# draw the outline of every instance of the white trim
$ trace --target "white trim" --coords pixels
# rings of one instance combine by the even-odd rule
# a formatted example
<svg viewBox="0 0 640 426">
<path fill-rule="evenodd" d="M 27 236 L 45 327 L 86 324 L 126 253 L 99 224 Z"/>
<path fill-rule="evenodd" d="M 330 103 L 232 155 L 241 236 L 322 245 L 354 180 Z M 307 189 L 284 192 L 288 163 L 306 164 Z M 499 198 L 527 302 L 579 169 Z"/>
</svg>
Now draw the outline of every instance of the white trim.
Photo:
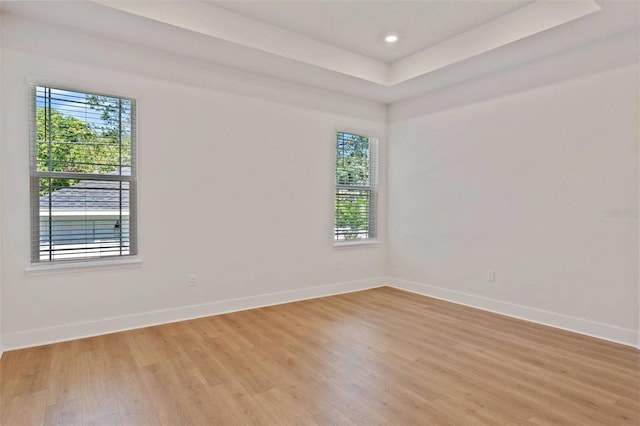
<svg viewBox="0 0 640 426">
<path fill-rule="evenodd" d="M 142 97 L 140 93 L 123 90 L 120 85 L 106 84 L 102 81 L 97 83 L 95 79 L 86 78 L 76 75 L 72 77 L 64 76 L 55 76 L 57 77 L 38 75 L 25 75 L 25 84 L 32 86 L 44 86 L 56 89 L 87 93 L 104 96 L 121 98 L 131 100 L 139 101 Z"/>
<path fill-rule="evenodd" d="M 334 149 L 335 151 L 336 137 L 336 133 L 345 133 L 377 140 L 379 145 L 383 139 L 381 136 L 374 136 L 380 132 L 379 130 L 373 131 L 373 129 L 369 130 L 365 130 L 365 128 L 359 128 L 347 126 L 337 125 L 336 124 L 335 128 L 333 144 L 334 144 Z"/>
<path fill-rule="evenodd" d="M 356 240 L 334 241 L 334 248 L 339 249 L 349 248 L 368 247 L 376 247 L 381 246 L 382 242 L 376 239 L 362 239 L 360 240 Z"/>
<path fill-rule="evenodd" d="M 382 138 L 375 136 L 367 136 L 367 133 L 363 133 L 356 131 L 351 131 L 337 125 L 333 137 L 332 162 L 334 165 L 334 187 L 332 192 L 331 211 L 331 215 L 333 222 L 334 248 L 343 248 L 359 246 L 376 246 L 381 244 L 378 239 L 381 226 L 381 222 L 379 217 L 380 205 L 379 199 L 380 189 L 380 153 Z M 349 189 L 353 185 L 338 185 L 336 180 L 337 176 L 337 138 L 339 133 L 354 135 L 367 138 L 369 142 L 369 175 L 370 179 L 369 186 L 363 186 L 357 189 L 369 190 L 371 194 L 371 200 L 375 200 L 375 204 L 374 208 L 375 214 L 373 214 L 374 222 L 375 237 L 366 239 L 354 240 L 335 240 L 335 214 L 336 192 L 339 189 Z M 375 149 L 371 149 L 372 143 L 375 143 Z M 370 225 L 368 231 L 372 230 Z"/>
<path fill-rule="evenodd" d="M 634 347 L 637 345 L 638 331 L 552 312 L 461 292 L 421 283 L 395 278 L 388 278 L 389 286 L 414 293 L 462 305 L 552 327 L 569 331 Z"/>
<path fill-rule="evenodd" d="M 372 278 L 363 280 L 346 282 L 286 291 L 188 306 L 148 312 L 79 323 L 75 323 L 5 334 L 3 340 L 5 351 L 25 348 L 123 331 L 216 315 L 322 297 L 376 288 L 386 285 L 386 278 Z"/>
<path fill-rule="evenodd" d="M 398 60 L 389 66 L 389 73 L 388 84 L 393 86 L 463 61 L 478 55 L 500 48 L 517 41 L 563 25 L 579 18 L 598 12 L 603 8 L 593 0 L 584 0 L 567 2 L 536 0 L 502 16 L 463 32 L 434 45 Z"/>
<path fill-rule="evenodd" d="M 387 286 L 429 297 L 532 322 L 629 346 L 636 347 L 638 333 L 633 330 L 551 312 L 420 283 L 394 278 L 377 277 L 363 280 L 346 282 L 214 302 L 129 315 L 81 323 L 76 323 L 5 334 L 2 338 L 2 350 L 7 351 L 106 334 L 233 312 L 353 292 Z"/>
<path fill-rule="evenodd" d="M 323 70 L 352 77 L 384 87 L 393 86 L 475 56 L 504 46 L 524 38 L 544 32 L 600 10 L 600 6 L 593 0 L 585 0 L 565 2 L 537 0 L 437 44 L 390 63 L 338 47 L 235 12 L 226 10 L 208 2 L 162 2 L 93 0 L 94 3 L 204 36 L 207 42 L 216 41 L 217 50 L 203 46 L 203 50 L 212 52 L 230 45 L 236 46 L 232 52 L 245 64 L 253 64 L 265 54 L 273 59 L 293 61 Z M 175 38 L 170 35 L 164 38 Z"/>
<path fill-rule="evenodd" d="M 142 259 L 136 256 L 127 256 L 112 259 L 81 261 L 59 261 L 51 263 L 47 262 L 32 264 L 25 269 L 25 273 L 29 276 L 38 276 L 58 274 L 76 273 L 86 271 L 93 271 L 136 268 L 140 267 L 142 263 Z"/>
<path fill-rule="evenodd" d="M 637 324 L 638 330 L 636 342 L 636 348 L 640 350 L 640 255 L 637 259 L 637 289 L 638 289 L 636 301 L 637 305 L 637 319 L 638 323 Z M 640 170 L 640 120 L 637 120 L 637 142 L 638 151 L 637 162 L 637 170 Z M 640 112 L 640 90 L 636 90 L 636 117 L 638 117 Z M 636 87 L 640 87 L 640 73 L 636 73 Z M 638 227 L 637 241 L 640 246 L 640 227 Z M 640 192 L 637 194 L 638 198 L 638 204 L 637 206 L 640 210 Z M 638 174 L 638 180 L 637 183 L 640 190 L 640 174 Z M 640 47 L 636 47 L 636 52 L 640 54 Z M 637 216 L 634 220 L 638 221 Z"/>
<path fill-rule="evenodd" d="M 258 52 L 282 59 L 282 58 L 362 79 L 381 85 L 386 85 L 388 81 L 389 66 L 383 62 L 304 35 L 286 30 L 278 26 L 256 20 L 238 13 L 226 10 L 208 2 L 159 2 L 152 4 L 145 2 L 127 2 L 108 0 L 92 0 L 101 5 L 206 36 L 207 40 L 217 40 L 216 46 L 225 46 L 229 44 L 236 46 L 236 55 L 246 55 L 248 51 Z"/>
</svg>

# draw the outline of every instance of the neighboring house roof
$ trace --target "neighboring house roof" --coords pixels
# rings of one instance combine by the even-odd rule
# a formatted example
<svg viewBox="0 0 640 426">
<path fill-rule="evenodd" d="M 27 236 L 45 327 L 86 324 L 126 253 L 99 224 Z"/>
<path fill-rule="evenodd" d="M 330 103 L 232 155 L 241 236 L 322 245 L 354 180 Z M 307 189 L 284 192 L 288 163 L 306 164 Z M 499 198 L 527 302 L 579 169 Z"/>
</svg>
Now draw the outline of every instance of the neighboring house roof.
<svg viewBox="0 0 640 426">
<path fill-rule="evenodd" d="M 47 195 L 41 196 L 39 200 L 40 207 L 40 211 L 48 211 L 51 201 L 51 208 L 53 212 L 120 212 L 120 203 L 121 201 L 123 210 L 129 210 L 129 190 L 122 191 L 122 200 L 120 200 L 120 181 L 90 180 L 83 180 L 72 186 L 63 188 L 55 191 Z M 122 167 L 122 175 L 131 175 L 131 167 Z M 117 175 L 121 173 L 117 170 L 108 174 L 112 175 Z M 128 183 L 124 182 L 122 187 L 127 189 Z"/>
</svg>

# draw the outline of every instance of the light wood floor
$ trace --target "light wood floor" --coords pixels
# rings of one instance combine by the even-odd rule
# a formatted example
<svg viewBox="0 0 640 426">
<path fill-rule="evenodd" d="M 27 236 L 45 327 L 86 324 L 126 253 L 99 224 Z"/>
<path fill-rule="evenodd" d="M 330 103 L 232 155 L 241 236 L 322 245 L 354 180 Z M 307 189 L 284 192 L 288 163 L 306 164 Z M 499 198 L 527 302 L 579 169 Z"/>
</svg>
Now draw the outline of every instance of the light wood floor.
<svg viewBox="0 0 640 426">
<path fill-rule="evenodd" d="M 429 425 L 519 424 L 640 425 L 640 352 L 627 347 L 387 288 L 366 291 L 160 326 L 5 353 L 0 363 L 1 424 L 11 426 L 31 424 L 141 425 L 282 425 L 305 424 L 336 425 L 366 424 Z"/>
</svg>

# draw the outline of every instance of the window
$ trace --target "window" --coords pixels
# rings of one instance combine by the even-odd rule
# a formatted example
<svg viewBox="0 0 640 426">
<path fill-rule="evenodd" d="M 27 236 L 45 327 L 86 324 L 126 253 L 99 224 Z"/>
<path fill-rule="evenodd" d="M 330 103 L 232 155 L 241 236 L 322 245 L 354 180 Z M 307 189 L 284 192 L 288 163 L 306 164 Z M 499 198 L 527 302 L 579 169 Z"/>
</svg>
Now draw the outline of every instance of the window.
<svg viewBox="0 0 640 426">
<path fill-rule="evenodd" d="M 137 251 L 136 230 L 136 107 L 135 100 L 35 85 L 32 89 L 31 146 L 31 232 L 32 262 L 50 262 L 70 260 L 91 260 L 119 256 L 135 255 Z"/>
<path fill-rule="evenodd" d="M 334 240 L 338 242 L 353 240 L 373 239 L 377 237 L 377 157 L 378 139 L 338 131 L 336 141 L 336 174 L 335 207 Z"/>
</svg>

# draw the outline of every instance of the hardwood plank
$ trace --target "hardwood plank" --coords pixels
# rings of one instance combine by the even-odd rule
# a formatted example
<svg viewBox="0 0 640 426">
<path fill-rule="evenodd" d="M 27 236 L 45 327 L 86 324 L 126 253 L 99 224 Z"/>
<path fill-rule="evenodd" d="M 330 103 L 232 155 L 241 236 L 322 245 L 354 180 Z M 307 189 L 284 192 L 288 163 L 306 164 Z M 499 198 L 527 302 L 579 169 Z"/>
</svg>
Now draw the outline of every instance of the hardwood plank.
<svg viewBox="0 0 640 426">
<path fill-rule="evenodd" d="M 71 341 L 53 345 L 53 355 L 51 364 L 48 384 L 47 388 L 48 392 L 48 403 L 50 404 L 77 399 L 82 396 L 82 378 L 78 359 L 79 355 L 78 348 L 78 341 Z"/>
<path fill-rule="evenodd" d="M 312 426 L 316 425 L 312 418 L 313 416 L 298 404 L 296 400 L 289 395 L 275 388 L 256 395 L 254 396 L 264 408 L 272 417 L 276 419 L 276 424 L 287 425 L 308 425 Z"/>
<path fill-rule="evenodd" d="M 122 422 L 119 414 L 116 413 L 111 415 L 106 416 L 96 419 L 87 421 L 83 424 L 86 426 L 122 426 Z"/>
<path fill-rule="evenodd" d="M 214 386 L 210 394 L 212 400 L 221 402 L 233 418 L 227 424 L 240 425 L 266 425 L 277 424 L 276 419 L 270 415 L 258 401 L 251 395 L 237 382 L 232 382 Z"/>
<path fill-rule="evenodd" d="M 46 408 L 44 423 L 45 426 L 56 426 L 61 425 L 70 426 L 83 425 L 82 401 L 79 399 L 75 399 L 71 400 L 65 401 L 51 405 Z"/>
<path fill-rule="evenodd" d="M 166 363 L 163 365 L 153 364 L 142 368 L 141 375 L 147 392 L 153 402 L 154 407 L 161 424 L 169 426 L 174 425 L 206 424 L 206 418 L 200 407 L 190 403 L 185 393 L 182 389 L 178 389 L 171 367 Z"/>
<path fill-rule="evenodd" d="M 116 386 L 114 386 L 115 377 L 110 374 L 111 370 L 106 359 L 107 354 L 105 351 L 101 352 L 91 351 L 81 352 L 78 358 L 79 367 L 82 380 L 82 395 L 83 415 L 84 421 L 91 421 L 111 416 L 119 412 L 116 396 Z"/>
<path fill-rule="evenodd" d="M 186 321 L 5 353 L 0 363 L 0 426 L 53 424 L 120 425 L 354 425 L 439 424 L 510 425 L 640 425 L 640 353 L 632 348 L 390 288 L 371 290 Z"/>
<path fill-rule="evenodd" d="M 10 403 L 1 405 L 0 408 L 0 425 L 5 426 L 38 425 L 42 425 L 44 421 L 45 413 L 47 406 L 47 391 L 41 391 L 33 393 L 27 394 L 12 399 Z"/>
<path fill-rule="evenodd" d="M 352 426 L 357 424 L 354 423 L 337 409 L 331 409 L 331 410 L 321 413 L 313 417 L 313 421 L 320 426 Z"/>
<path fill-rule="evenodd" d="M 134 371 L 130 374 L 119 377 L 116 385 L 117 391 L 116 396 L 119 410 L 120 420 L 123 426 L 151 426 L 161 424 L 152 399 L 147 391 L 139 371 Z"/>
</svg>

